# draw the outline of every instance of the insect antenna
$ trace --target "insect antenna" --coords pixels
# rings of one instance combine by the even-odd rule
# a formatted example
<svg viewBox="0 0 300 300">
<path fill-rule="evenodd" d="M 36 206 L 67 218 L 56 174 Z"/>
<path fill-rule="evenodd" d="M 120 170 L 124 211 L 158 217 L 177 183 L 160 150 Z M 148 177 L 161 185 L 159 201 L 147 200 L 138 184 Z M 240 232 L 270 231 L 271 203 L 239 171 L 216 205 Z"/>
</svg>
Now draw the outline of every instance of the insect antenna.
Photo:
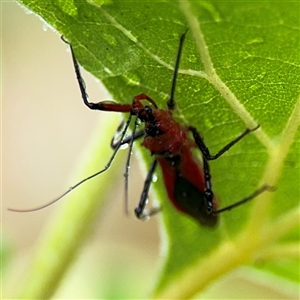
<svg viewBox="0 0 300 300">
<path fill-rule="evenodd" d="M 128 183 L 130 164 L 131 157 L 132 155 L 133 143 L 135 140 L 136 135 L 137 137 L 136 131 L 139 121 L 138 117 L 136 117 L 133 130 L 131 136 L 127 138 L 130 138 L 129 145 L 129 150 L 126 163 L 124 176 L 125 178 L 125 201 L 124 206 L 126 215 L 129 215 L 128 204 L 128 199 L 129 183 Z"/>
<path fill-rule="evenodd" d="M 186 34 L 188 30 L 188 28 L 181 36 L 176 59 L 173 76 L 172 81 L 170 96 L 170 98 L 167 102 L 167 105 L 169 110 L 173 110 L 175 107 L 175 101 L 174 97 L 176 86 L 177 77 L 180 63 L 183 46 Z"/>
<path fill-rule="evenodd" d="M 123 130 L 121 137 L 118 143 L 114 149 L 113 153 L 111 157 L 105 167 L 101 170 L 85 178 L 73 186 L 71 186 L 68 190 L 58 197 L 51 201 L 41 206 L 35 208 L 29 209 L 22 209 L 6 208 L 10 211 L 17 212 L 31 212 L 40 210 L 45 208 L 53 204 L 58 201 L 64 197 L 79 186 L 85 182 L 99 175 L 107 170 L 111 165 L 120 147 L 123 143 L 123 140 L 128 129 L 129 125 L 131 121 L 132 114 L 130 114 L 126 123 L 126 125 Z M 131 150 L 132 148 L 132 144 L 130 149 Z"/>
</svg>

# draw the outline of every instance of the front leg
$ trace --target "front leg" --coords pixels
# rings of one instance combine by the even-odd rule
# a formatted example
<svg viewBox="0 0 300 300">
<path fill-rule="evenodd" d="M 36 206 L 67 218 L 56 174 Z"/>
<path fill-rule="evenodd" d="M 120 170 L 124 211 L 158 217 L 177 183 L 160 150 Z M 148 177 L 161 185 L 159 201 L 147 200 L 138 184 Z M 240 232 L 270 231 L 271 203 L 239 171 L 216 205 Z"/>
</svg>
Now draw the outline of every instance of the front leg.
<svg viewBox="0 0 300 300">
<path fill-rule="evenodd" d="M 152 182 L 153 175 L 157 164 L 157 160 L 154 160 L 147 175 L 147 177 L 145 181 L 143 191 L 138 205 L 135 209 L 135 214 L 138 219 L 140 219 L 144 220 L 157 213 L 160 209 L 158 208 L 152 208 L 149 210 L 145 212 L 145 207 L 147 203 L 148 199 L 148 195 L 150 186 Z"/>
<path fill-rule="evenodd" d="M 91 109 L 94 110 L 108 111 L 121 112 L 131 112 L 132 105 L 130 104 L 122 104 L 116 103 L 112 101 L 102 101 L 98 103 L 93 103 L 89 102 L 89 97 L 86 90 L 86 86 L 83 78 L 81 74 L 79 65 L 74 52 L 72 45 L 62 36 L 62 40 L 70 46 L 73 64 L 78 84 L 80 89 L 81 95 L 85 105 Z"/>
<path fill-rule="evenodd" d="M 114 149 L 120 145 L 118 144 L 122 145 L 120 146 L 128 144 L 131 142 L 143 137 L 145 134 L 145 132 L 143 128 L 142 130 L 135 132 L 132 136 L 132 134 L 124 138 L 120 141 L 121 134 L 125 125 L 125 123 L 123 120 L 117 129 L 115 134 L 111 141 L 111 148 Z"/>
</svg>

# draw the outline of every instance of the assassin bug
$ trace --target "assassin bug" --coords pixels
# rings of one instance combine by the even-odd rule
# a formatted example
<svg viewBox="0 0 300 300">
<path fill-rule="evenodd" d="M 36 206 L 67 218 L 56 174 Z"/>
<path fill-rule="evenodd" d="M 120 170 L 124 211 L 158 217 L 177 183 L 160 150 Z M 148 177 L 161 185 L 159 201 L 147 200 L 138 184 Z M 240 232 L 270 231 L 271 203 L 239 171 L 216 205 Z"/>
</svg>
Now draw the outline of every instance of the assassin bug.
<svg viewBox="0 0 300 300">
<path fill-rule="evenodd" d="M 109 101 L 103 101 L 96 103 L 89 102 L 84 81 L 71 44 L 62 37 L 63 41 L 70 45 L 72 59 L 83 102 L 89 109 L 113 112 L 130 113 L 127 122 L 118 131 L 120 138 L 113 138 L 111 145 L 114 151 L 105 168 L 81 181 L 67 191 L 62 195 L 46 205 L 31 210 L 21 210 L 9 209 L 16 211 L 34 211 L 45 207 L 57 201 L 86 181 L 106 171 L 110 166 L 117 152 L 123 144 L 129 144 L 129 152 L 126 165 L 125 178 L 126 202 L 127 204 L 128 178 L 128 172 L 133 144 L 135 140 L 143 137 L 142 145 L 149 150 L 154 158 L 147 175 L 139 203 L 135 210 L 135 215 L 140 219 L 144 219 L 157 212 L 159 208 L 153 208 L 146 212 L 145 208 L 148 198 L 148 193 L 157 164 L 161 166 L 164 182 L 169 199 L 178 210 L 191 216 L 203 225 L 212 226 L 216 224 L 220 213 L 231 209 L 251 200 L 263 192 L 271 189 L 268 185 L 264 185 L 243 199 L 219 210 L 218 203 L 212 189 L 209 161 L 217 159 L 234 145 L 250 133 L 258 129 L 259 125 L 251 129 L 247 129 L 241 134 L 225 146 L 215 155 L 211 155 L 201 136 L 194 126 L 183 126 L 174 119 L 172 114 L 176 105 L 174 97 L 178 72 L 186 32 L 181 35 L 175 64 L 171 87 L 170 98 L 167 102 L 167 109 L 160 109 L 154 100 L 145 94 L 135 96 L 131 104 L 122 104 Z M 195 157 L 191 151 L 197 147 L 202 155 L 202 164 Z M 135 118 L 132 134 L 126 137 L 129 126 L 133 117 Z M 144 123 L 144 130 L 137 131 L 137 127 L 139 122 Z"/>
</svg>

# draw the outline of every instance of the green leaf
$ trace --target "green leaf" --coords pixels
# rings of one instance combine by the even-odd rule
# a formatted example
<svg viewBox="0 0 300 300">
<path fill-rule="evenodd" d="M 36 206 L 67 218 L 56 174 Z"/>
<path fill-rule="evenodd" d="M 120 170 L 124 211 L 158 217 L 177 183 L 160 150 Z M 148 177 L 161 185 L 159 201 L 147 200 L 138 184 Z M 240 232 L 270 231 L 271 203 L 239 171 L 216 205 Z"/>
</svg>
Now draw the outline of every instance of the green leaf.
<svg viewBox="0 0 300 300">
<path fill-rule="evenodd" d="M 210 164 L 214 190 L 220 200 L 220 208 L 228 205 L 244 197 L 260 186 L 266 183 L 277 188 L 275 192 L 266 192 L 253 202 L 223 214 L 218 227 L 214 229 L 202 227 L 193 220 L 175 210 L 168 200 L 161 180 L 153 185 L 162 207 L 162 240 L 165 260 L 152 296 L 159 298 L 192 298 L 223 275 L 237 267 L 246 264 L 256 268 L 255 261 L 268 262 L 261 269 L 276 275 L 280 281 L 283 277 L 295 283 L 299 280 L 299 274 L 294 267 L 299 265 L 299 115 L 300 111 L 299 30 L 299 3 L 266 1 L 259 2 L 163 1 L 140 2 L 120 1 L 53 1 L 20 0 L 23 4 L 40 16 L 68 40 L 72 45 L 79 63 L 103 82 L 116 101 L 129 104 L 135 95 L 146 93 L 157 102 L 159 107 L 165 108 L 170 90 L 174 63 L 177 52 L 179 37 L 188 28 L 178 79 L 176 93 L 177 108 L 174 115 L 180 122 L 194 126 L 201 132 L 212 153 L 216 152 L 242 132 L 246 127 L 253 128 L 260 123 L 260 128 L 235 146 L 223 156 Z M 140 153 L 149 162 L 149 153 L 143 148 Z M 162 174 L 158 171 L 159 180 Z"/>
</svg>

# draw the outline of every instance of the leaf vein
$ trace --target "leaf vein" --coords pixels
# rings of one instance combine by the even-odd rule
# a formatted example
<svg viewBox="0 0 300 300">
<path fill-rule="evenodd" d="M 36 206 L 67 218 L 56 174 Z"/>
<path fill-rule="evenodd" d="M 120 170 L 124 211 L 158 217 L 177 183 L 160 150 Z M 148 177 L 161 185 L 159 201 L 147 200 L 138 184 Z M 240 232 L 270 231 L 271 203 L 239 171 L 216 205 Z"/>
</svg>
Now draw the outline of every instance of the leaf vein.
<svg viewBox="0 0 300 300">
<path fill-rule="evenodd" d="M 254 128 L 258 124 L 251 115 L 236 97 L 232 91 L 229 88 L 220 78 L 216 73 L 205 41 L 203 33 L 200 27 L 199 21 L 193 13 L 188 1 L 179 0 L 180 6 L 189 24 L 189 26 L 194 36 L 201 60 L 202 60 L 207 76 L 207 80 L 216 88 L 227 102 L 248 128 Z M 270 152 L 273 148 L 272 140 L 268 137 L 266 133 L 262 129 L 253 133 Z"/>
</svg>

